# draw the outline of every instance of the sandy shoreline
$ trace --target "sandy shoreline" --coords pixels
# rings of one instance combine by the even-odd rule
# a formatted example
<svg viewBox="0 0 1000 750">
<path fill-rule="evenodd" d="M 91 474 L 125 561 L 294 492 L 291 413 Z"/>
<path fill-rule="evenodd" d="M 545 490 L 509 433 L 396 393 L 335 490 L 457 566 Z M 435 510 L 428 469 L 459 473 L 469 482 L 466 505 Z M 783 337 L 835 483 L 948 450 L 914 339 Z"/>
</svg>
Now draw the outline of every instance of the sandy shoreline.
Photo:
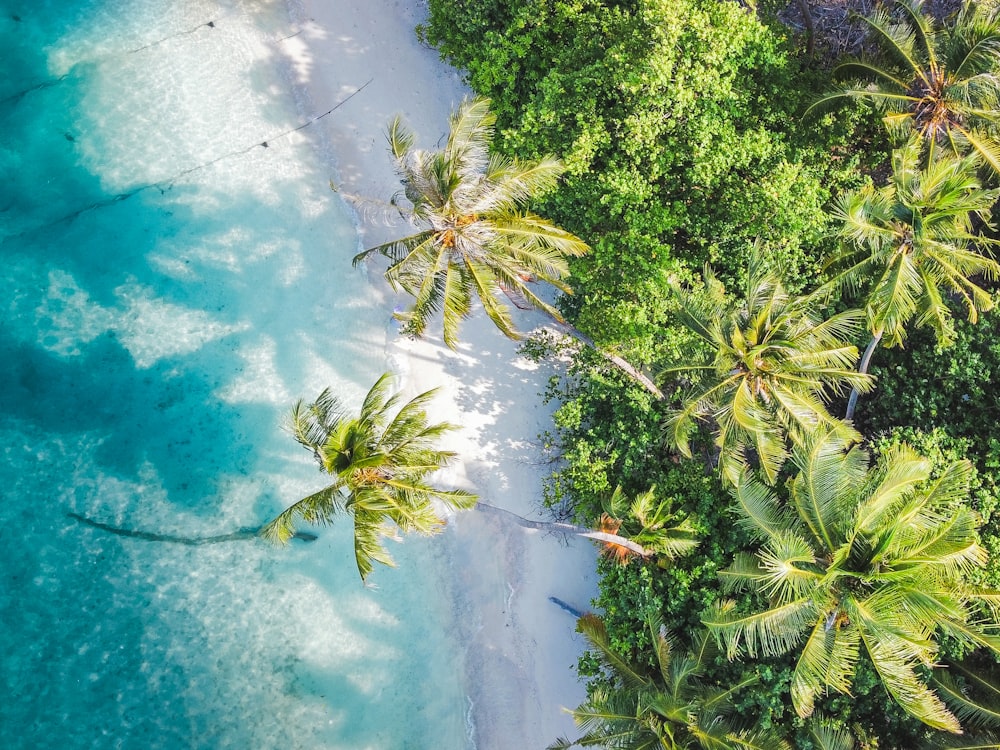
<svg viewBox="0 0 1000 750">
<path fill-rule="evenodd" d="M 500 519 L 473 512 L 455 518 L 450 531 L 435 541 L 445 546 L 454 572 L 454 628 L 466 647 L 463 656 L 475 746 L 480 750 L 543 748 L 558 736 L 574 733 L 573 723 L 560 707 L 577 705 L 585 695 L 573 669 L 584 643 L 574 631 L 574 618 L 547 600 L 552 595 L 583 610 L 596 592 L 595 551 L 589 541 L 568 541 L 506 525 Z M 291 0 L 292 24 L 299 32 L 279 45 L 311 100 L 302 104 L 314 114 L 323 112 L 365 85 L 365 89 L 323 122 L 323 131 L 341 190 L 387 200 L 399 187 L 385 148 L 384 126 L 394 114 L 402 113 L 421 146 L 431 147 L 446 130 L 449 113 L 468 92 L 457 73 L 439 61 L 437 53 L 418 44 L 413 29 L 426 13 L 420 0 Z M 449 352 L 433 334 L 419 343 L 397 337 L 388 326 L 386 358 L 403 377 L 408 395 L 440 386 L 432 417 L 461 425 L 447 446 L 462 455 L 462 462 L 450 469 L 445 480 L 475 491 L 485 501 L 529 517 L 537 517 L 542 481 L 549 471 L 535 442 L 540 431 L 550 428 L 550 409 L 539 396 L 553 371 L 549 365 L 536 366 L 518 356 L 516 344 L 505 339 L 481 313 L 463 325 L 459 352 Z M 371 246 L 393 235 L 376 213 L 358 211 L 362 243 Z M 380 278 L 381 264 L 374 264 L 367 275 L 373 293 L 385 297 L 387 319 L 393 304 L 407 302 L 390 294 Z M 545 322 L 544 317 L 525 314 L 518 319 L 522 331 Z"/>
</svg>

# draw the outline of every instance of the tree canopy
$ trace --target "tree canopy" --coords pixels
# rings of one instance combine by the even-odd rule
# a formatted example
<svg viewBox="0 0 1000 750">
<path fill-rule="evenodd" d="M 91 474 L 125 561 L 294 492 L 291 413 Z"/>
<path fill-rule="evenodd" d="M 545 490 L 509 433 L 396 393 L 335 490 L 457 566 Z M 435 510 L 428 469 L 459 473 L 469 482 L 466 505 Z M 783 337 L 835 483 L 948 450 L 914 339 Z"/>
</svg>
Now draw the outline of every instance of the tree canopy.
<svg viewBox="0 0 1000 750">
<path fill-rule="evenodd" d="M 746 475 L 733 493 L 744 524 L 761 542 L 756 552 L 737 554 L 731 567 L 721 573 L 729 589 L 764 595 L 766 607 L 748 612 L 733 601 L 722 602 L 704 620 L 723 639 L 730 655 L 773 656 L 796 650 L 799 654 L 791 682 L 791 699 L 799 715 L 811 716 L 817 694 L 829 689 L 848 694 L 860 655 L 865 652 L 889 694 L 916 718 L 938 729 L 960 732 L 959 721 L 926 683 L 920 670 L 935 667 L 942 634 L 973 648 L 984 647 L 1000 654 L 1000 640 L 980 622 L 976 603 L 992 603 L 992 594 L 982 594 L 967 584 L 969 572 L 985 565 L 987 555 L 976 539 L 977 516 L 961 502 L 967 497 L 972 467 L 966 460 L 950 463 L 939 476 L 931 476 L 930 463 L 904 445 L 885 453 L 873 468 L 865 450 L 848 446 L 830 430 L 817 430 L 791 457 L 799 472 L 792 478 L 786 498 Z"/>
<path fill-rule="evenodd" d="M 414 148 L 414 136 L 397 117 L 389 126 L 389 143 L 414 221 L 427 227 L 415 234 L 365 250 L 354 258 L 355 265 L 373 254 L 382 254 L 392 261 L 384 276 L 395 289 L 402 289 L 414 297 L 412 309 L 396 316 L 405 322 L 405 331 L 422 336 L 430 317 L 440 311 L 443 316 L 444 343 L 455 349 L 460 320 L 471 314 L 473 297 L 478 298 L 490 319 L 507 337 L 518 338 L 510 312 L 498 298 L 503 295 L 544 311 L 561 321 L 559 312 L 530 288 L 539 279 L 569 294 L 567 257 L 583 255 L 589 248 L 582 240 L 522 207 L 534 197 L 552 189 L 563 170 L 559 161 L 550 155 L 538 160 L 525 160 L 489 152 L 496 117 L 490 112 L 490 99 L 479 97 L 464 102 L 451 118 L 450 129 L 444 148 L 432 152 Z"/>
<path fill-rule="evenodd" d="M 406 402 L 393 414 L 400 401 L 399 393 L 390 394 L 391 376 L 385 373 L 370 389 L 357 416 L 349 416 L 336 396 L 327 388 L 311 403 L 298 402 L 291 413 L 290 428 L 295 440 L 312 453 L 322 470 L 334 479 L 328 486 L 294 503 L 263 528 L 260 534 L 270 540 L 284 544 L 293 536 L 296 519 L 312 524 L 330 524 L 342 513 L 353 518 L 356 563 L 363 582 L 372 571 L 374 562 L 392 566 L 392 561 L 380 538 L 393 534 L 393 526 L 404 532 L 434 533 L 445 523 L 433 505 L 435 500 L 452 509 L 472 508 L 477 498 L 467 491 L 438 489 L 426 481 L 427 476 L 450 463 L 456 454 L 437 448 L 440 437 L 455 427 L 447 423 L 429 424 L 425 408 L 436 392 L 427 391 Z"/>
</svg>

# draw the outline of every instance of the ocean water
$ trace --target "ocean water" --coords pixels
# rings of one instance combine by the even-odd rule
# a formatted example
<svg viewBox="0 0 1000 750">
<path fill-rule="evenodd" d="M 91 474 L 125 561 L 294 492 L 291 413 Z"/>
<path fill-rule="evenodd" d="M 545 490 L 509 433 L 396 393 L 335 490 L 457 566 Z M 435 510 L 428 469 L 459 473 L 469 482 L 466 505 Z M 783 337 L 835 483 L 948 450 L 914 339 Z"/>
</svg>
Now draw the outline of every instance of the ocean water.
<svg viewBox="0 0 1000 750">
<path fill-rule="evenodd" d="M 117 527 L 188 537 L 210 536 L 260 524 L 289 502 L 322 486 L 324 476 L 280 426 L 292 403 L 330 386 L 354 405 L 386 367 L 386 330 L 391 308 L 349 264 L 358 242 L 352 218 L 327 187 L 336 167 L 326 157 L 321 123 L 289 133 L 310 118 L 275 45 L 297 28 L 283 0 L 0 0 L 0 550 L 0 745 L 8 750 L 58 748 L 458 748 L 468 746 L 461 652 L 449 634 L 447 559 L 435 542 L 411 539 L 392 549 L 401 567 L 375 572 L 376 590 L 362 588 L 353 565 L 349 524 L 319 530 L 320 541 L 275 550 L 256 540 L 189 546 L 118 536 L 77 522 L 71 512 Z"/>
</svg>

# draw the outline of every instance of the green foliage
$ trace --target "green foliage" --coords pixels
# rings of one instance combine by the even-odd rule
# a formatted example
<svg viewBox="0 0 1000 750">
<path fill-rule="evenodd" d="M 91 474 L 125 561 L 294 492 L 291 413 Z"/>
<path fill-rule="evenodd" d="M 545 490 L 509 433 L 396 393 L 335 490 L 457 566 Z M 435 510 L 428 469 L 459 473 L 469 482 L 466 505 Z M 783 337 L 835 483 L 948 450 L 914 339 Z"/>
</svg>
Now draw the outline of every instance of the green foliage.
<svg viewBox="0 0 1000 750">
<path fill-rule="evenodd" d="M 329 486 L 292 504 L 261 530 L 261 536 L 275 543 L 286 543 L 293 535 L 296 520 L 316 524 L 331 524 L 338 515 L 348 515 L 353 519 L 355 558 L 363 582 L 372 571 L 374 562 L 392 566 L 392 560 L 382 543 L 382 537 L 394 534 L 393 526 L 404 532 L 433 533 L 444 525 L 433 504 L 436 499 L 452 509 L 468 509 L 476 503 L 476 497 L 462 490 L 449 491 L 434 487 L 426 481 L 427 476 L 450 463 L 456 454 L 437 448 L 440 437 L 455 428 L 453 424 L 429 424 L 425 408 L 436 391 L 423 392 L 398 408 L 399 394 L 391 394 L 391 375 L 382 375 L 367 393 L 357 417 L 348 416 L 338 399 L 327 389 L 310 405 L 299 401 L 292 410 L 289 426 L 294 439 L 313 454 L 322 471 L 333 477 Z"/>
<path fill-rule="evenodd" d="M 600 513 L 602 502 L 619 484 L 628 495 L 644 491 L 654 484 L 664 487 L 659 470 L 662 458 L 659 446 L 663 405 L 617 370 L 612 370 L 594 351 L 582 350 L 573 361 L 567 380 L 553 379 L 547 391 L 547 397 L 562 403 L 554 415 L 555 433 L 545 436 L 545 444 L 562 462 L 545 488 L 546 504 L 575 510 L 582 523 L 593 521 Z"/>
<path fill-rule="evenodd" d="M 875 392 L 863 400 L 857 416 L 858 426 L 867 434 L 877 434 L 891 428 L 910 426 L 930 433 L 938 426 L 951 438 L 966 438 L 980 470 L 1000 468 L 1000 447 L 993 436 L 1000 416 L 1000 391 L 993 386 L 1000 376 L 1000 314 L 995 309 L 983 315 L 978 324 L 956 318 L 954 342 L 947 348 L 938 347 L 932 334 L 919 330 L 912 334 L 906 349 L 881 350 L 875 358 L 871 371 L 879 380 Z"/>
<path fill-rule="evenodd" d="M 410 216 L 425 227 L 418 233 L 365 250 L 353 258 L 356 264 L 376 253 L 392 260 L 384 275 L 394 289 L 402 289 L 415 298 L 413 308 L 396 316 L 405 323 L 404 331 L 418 337 L 424 333 L 430 316 L 442 312 L 444 343 L 456 349 L 459 322 L 471 314 L 473 297 L 478 298 L 488 316 L 506 337 L 519 338 L 509 311 L 498 299 L 503 295 L 563 320 L 557 310 L 536 295 L 528 285 L 540 279 L 569 294 L 564 278 L 569 272 L 566 257 L 583 255 L 588 248 L 580 239 L 522 208 L 529 199 L 554 188 L 563 167 L 553 156 L 528 161 L 491 154 L 494 120 L 489 100 L 478 97 L 463 102 L 451 118 L 449 135 L 443 148 L 430 152 L 414 148 L 414 137 L 397 116 L 389 126 L 389 145 L 410 206 Z"/>
<path fill-rule="evenodd" d="M 592 257 L 572 264 L 576 295 L 563 303 L 578 325 L 602 346 L 616 347 L 633 363 L 648 363 L 659 356 L 658 331 L 668 315 L 668 275 L 711 261 L 726 281 L 738 275 L 754 237 L 768 236 L 775 260 L 803 285 L 817 274 L 817 262 L 807 248 L 823 241 L 827 225 L 826 204 L 831 190 L 853 180 L 854 159 L 842 149 L 859 120 L 829 118 L 803 126 L 799 114 L 818 81 L 791 54 L 783 31 L 765 26 L 739 4 L 712 0 L 638 0 L 610 3 L 593 0 L 496 0 L 480 13 L 477 4 L 432 0 L 430 22 L 423 32 L 454 64 L 467 70 L 472 87 L 493 98 L 505 151 L 527 155 L 558 153 L 568 169 L 564 187 L 546 201 L 545 214 L 591 243 Z"/>
<path fill-rule="evenodd" d="M 682 377 L 694 385 L 677 411 L 672 412 L 666 426 L 667 440 L 685 456 L 691 457 L 689 439 L 697 420 L 711 420 L 723 478 L 735 485 L 747 464 L 758 467 L 769 483 L 774 484 L 787 457 L 789 446 L 820 427 L 833 428 L 854 437 L 853 428 L 828 414 L 825 403 L 852 388 L 867 391 L 873 386 L 871 378 L 854 370 L 858 349 L 848 342 L 861 326 L 861 311 L 849 310 L 822 319 L 815 297 L 791 297 L 771 268 L 764 261 L 758 248 L 751 257 L 742 294 L 729 296 L 709 268 L 705 268 L 704 288 L 688 292 L 675 283 L 670 286 L 678 301 L 677 322 L 703 341 L 708 355 L 699 360 L 688 351 L 679 363 L 662 371 L 667 376 Z"/>
</svg>

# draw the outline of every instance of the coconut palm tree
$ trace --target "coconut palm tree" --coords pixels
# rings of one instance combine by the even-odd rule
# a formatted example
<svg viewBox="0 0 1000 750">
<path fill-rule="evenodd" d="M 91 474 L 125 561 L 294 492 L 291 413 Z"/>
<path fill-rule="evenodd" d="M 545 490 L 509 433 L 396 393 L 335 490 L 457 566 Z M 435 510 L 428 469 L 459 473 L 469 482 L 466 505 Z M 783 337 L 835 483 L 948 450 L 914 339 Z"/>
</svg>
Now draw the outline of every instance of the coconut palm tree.
<svg viewBox="0 0 1000 750">
<path fill-rule="evenodd" d="M 529 162 L 490 153 L 495 117 L 489 110 L 490 100 L 479 97 L 464 101 L 451 119 L 450 133 L 443 149 L 431 152 L 414 148 L 414 137 L 398 117 L 390 124 L 388 138 L 412 219 L 425 227 L 415 234 L 365 250 L 354 258 L 355 265 L 376 253 L 387 257 L 391 262 L 384 275 L 394 289 L 402 289 L 416 298 L 412 309 L 397 315 L 409 333 L 421 336 L 434 313 L 443 313 L 443 336 L 448 347 L 456 348 L 459 322 L 471 313 L 473 297 L 478 297 L 491 321 L 508 337 L 518 337 L 508 308 L 498 299 L 502 293 L 518 303 L 537 308 L 562 321 L 558 311 L 535 294 L 529 285 L 536 280 L 546 281 L 566 293 L 571 291 L 563 280 L 568 274 L 567 256 L 580 256 L 589 249 L 582 240 L 522 208 L 531 198 L 554 188 L 564 168 L 554 157 Z"/>
<path fill-rule="evenodd" d="M 830 690 L 848 694 L 858 659 L 865 653 L 891 697 L 917 719 L 937 729 L 960 732 L 959 720 L 920 674 L 936 664 L 939 637 L 947 636 L 966 649 L 983 647 L 1000 654 L 1000 638 L 989 633 L 995 624 L 980 621 L 977 603 L 992 601 L 997 594 L 977 591 L 966 582 L 967 574 L 985 564 L 986 554 L 976 541 L 977 516 L 964 505 L 972 469 L 967 461 L 954 462 L 932 477 L 930 463 L 904 445 L 886 451 L 873 469 L 864 450 L 847 446 L 833 431 L 820 429 L 791 455 L 798 474 L 791 479 L 786 498 L 745 473 L 733 493 L 745 525 L 761 542 L 755 553 L 738 553 L 731 567 L 722 572 L 724 586 L 744 593 L 744 600 L 767 603 L 763 608 L 739 608 L 730 600 L 719 603 L 703 620 L 722 639 L 730 658 L 771 656 L 800 651 L 791 684 L 791 699 L 799 716 L 811 715 L 817 694 Z"/>
<path fill-rule="evenodd" d="M 699 543 L 696 528 L 690 519 L 676 512 L 671 501 L 659 497 L 655 486 L 630 500 L 619 485 L 608 499 L 603 502 L 604 510 L 599 520 L 598 530 L 619 537 L 623 537 L 640 546 L 644 553 L 642 557 L 658 555 L 662 564 L 692 553 Z M 606 555 L 625 564 L 638 555 L 634 548 L 622 544 L 613 539 L 603 541 L 603 550 Z"/>
<path fill-rule="evenodd" d="M 735 484 L 752 451 L 767 480 L 774 483 L 788 454 L 787 444 L 821 426 L 836 425 L 845 435 L 855 433 L 829 415 L 825 405 L 828 398 L 854 387 L 867 391 L 872 385 L 871 377 L 853 370 L 857 357 L 857 347 L 846 343 L 860 327 L 861 311 L 850 310 L 822 320 L 813 297 L 790 297 L 759 255 L 755 253 L 748 269 L 744 298 L 732 301 L 709 268 L 705 271 L 705 291 L 693 294 L 672 283 L 679 308 L 675 319 L 705 344 L 707 355 L 663 370 L 664 376 L 680 375 L 695 379 L 695 387 L 667 422 L 668 439 L 684 456 L 691 456 L 689 439 L 697 420 L 713 421 L 723 477 Z"/>
<path fill-rule="evenodd" d="M 334 477 L 331 484 L 291 505 L 260 531 L 263 537 L 282 544 L 293 536 L 296 519 L 313 524 L 330 524 L 340 513 L 353 516 L 355 557 L 363 582 L 373 569 L 373 561 L 392 566 L 392 561 L 380 539 L 394 532 L 393 526 L 404 532 L 434 533 L 444 524 L 433 506 L 434 499 L 453 509 L 473 508 L 477 497 L 462 490 L 444 490 L 429 485 L 426 476 L 448 464 L 456 454 L 435 448 L 439 438 L 455 427 L 447 423 L 429 424 L 425 407 L 436 391 L 422 393 L 405 404 L 390 418 L 401 397 L 390 393 L 390 374 L 383 374 L 369 391 L 356 418 L 347 415 L 338 399 L 327 389 L 310 405 L 298 402 L 291 413 L 290 428 L 295 439 L 313 454 L 323 471 Z"/>
<path fill-rule="evenodd" d="M 685 750 L 699 748 L 718 750 L 789 750 L 789 745 L 769 732 L 753 732 L 737 728 L 731 717 L 731 700 L 739 691 L 754 684 L 758 679 L 751 674 L 736 684 L 723 689 L 706 684 L 703 679 L 705 666 L 712 651 L 712 641 L 703 630 L 695 636 L 692 652 L 676 654 L 670 636 L 655 618 L 648 621 L 658 668 L 656 674 L 622 657 L 611 646 L 604 624 L 597 616 L 590 614 L 579 619 L 578 625 L 613 680 L 611 687 L 592 688 L 588 700 L 571 713 L 584 733 L 578 740 L 558 739 L 548 750 L 598 746 L 616 750 Z"/>
<path fill-rule="evenodd" d="M 884 114 L 884 121 L 892 135 L 903 141 L 914 132 L 927 147 L 932 160 L 941 147 L 959 155 L 975 151 L 994 172 L 1000 173 L 1000 143 L 996 138 L 1000 115 L 1000 8 L 994 2 L 965 2 L 956 16 L 942 28 L 924 10 L 921 0 L 896 0 L 897 15 L 880 8 L 864 19 L 881 51 L 877 58 L 847 62 L 837 67 L 833 73 L 839 80 L 855 80 L 853 84 L 823 97 L 810 108 L 846 98 L 867 102 Z"/>
<path fill-rule="evenodd" d="M 997 278 L 1000 265 L 978 252 L 976 248 L 997 243 L 974 232 L 974 221 L 985 225 L 998 192 L 983 189 L 976 175 L 977 156 L 961 158 L 945 154 L 921 168 L 919 144 L 912 139 L 906 146 L 893 152 L 891 183 L 877 190 L 870 185 L 841 197 L 834 206 L 834 217 L 842 223 L 839 233 L 843 240 L 840 250 L 827 262 L 834 275 L 818 294 L 823 295 L 844 287 L 851 293 L 864 293 L 867 325 L 872 337 L 860 364 L 860 371 L 866 373 L 874 350 L 882 340 L 889 346 L 902 345 L 910 321 L 933 328 L 940 344 L 947 344 L 955 334 L 948 297 L 961 301 L 970 321 L 976 322 L 979 312 L 992 308 L 992 296 L 973 280 L 978 276 Z M 851 397 L 846 418 L 852 420 L 858 392 Z"/>
</svg>

